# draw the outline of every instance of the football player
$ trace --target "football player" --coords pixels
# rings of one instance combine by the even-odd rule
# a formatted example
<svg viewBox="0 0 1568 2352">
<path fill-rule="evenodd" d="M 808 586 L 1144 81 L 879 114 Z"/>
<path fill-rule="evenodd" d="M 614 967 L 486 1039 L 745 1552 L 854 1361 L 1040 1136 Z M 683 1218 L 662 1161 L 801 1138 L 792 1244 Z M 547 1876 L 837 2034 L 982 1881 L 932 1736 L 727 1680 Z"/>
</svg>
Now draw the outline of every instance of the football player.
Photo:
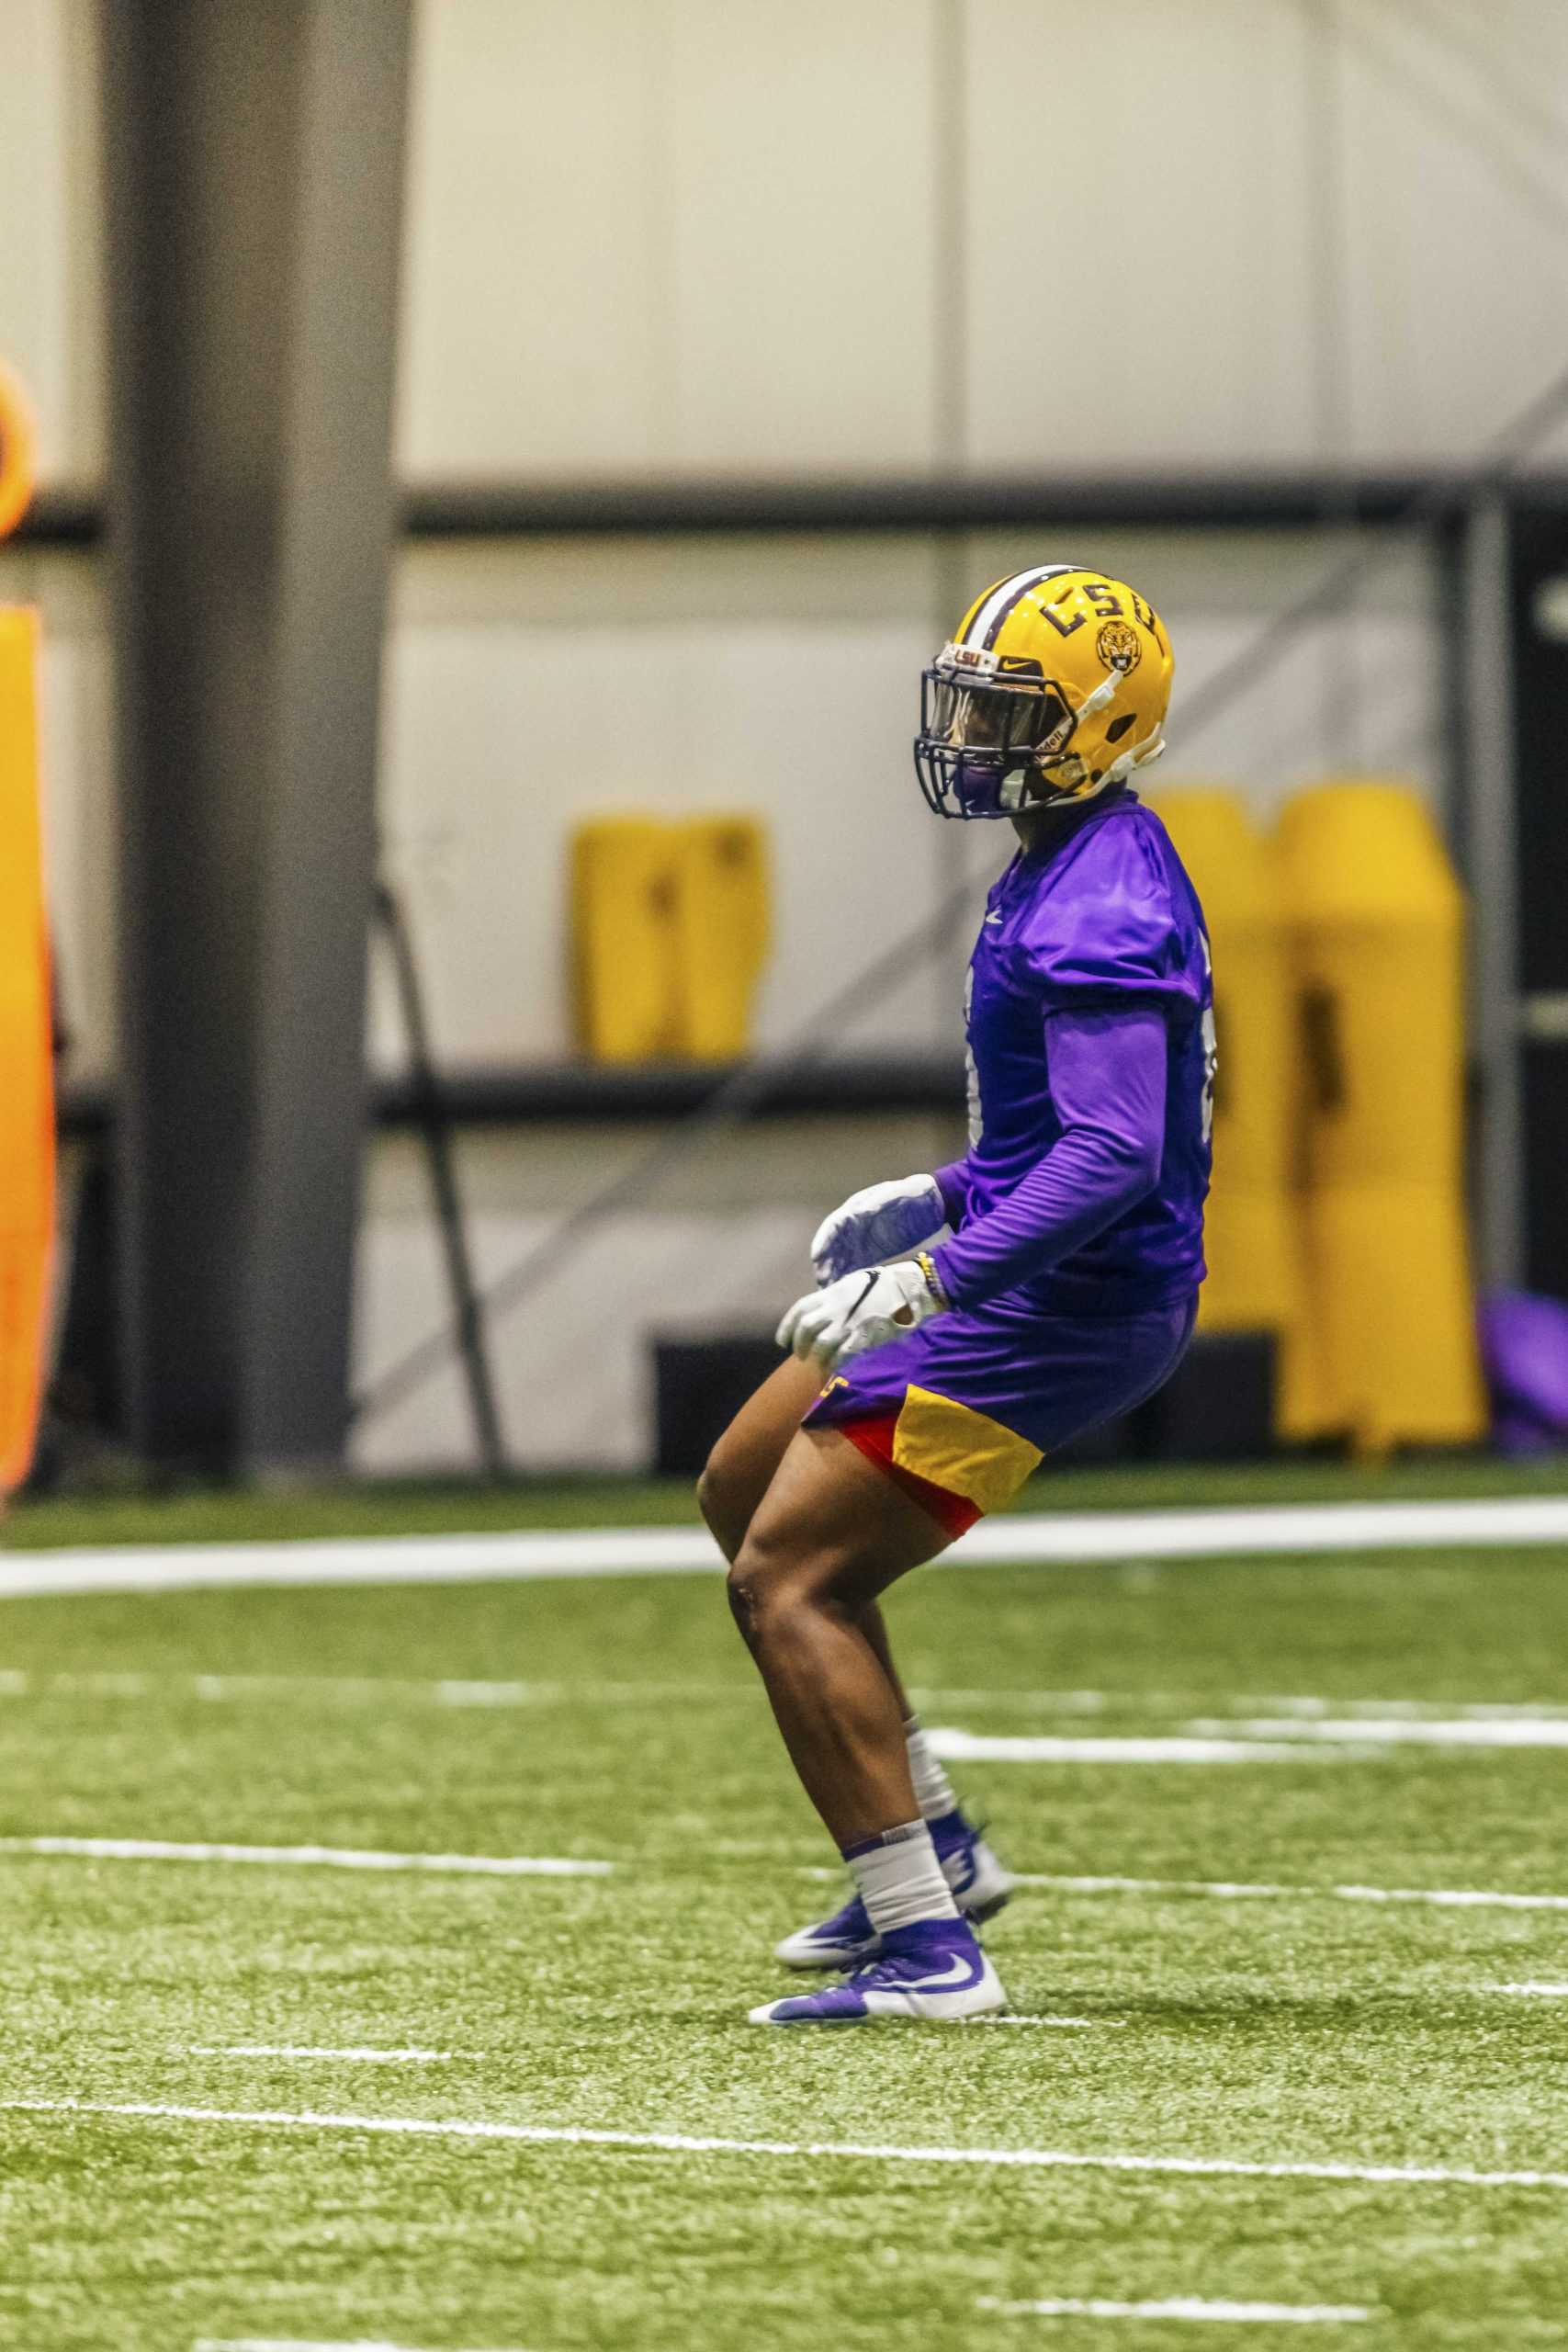
<svg viewBox="0 0 1568 2352">
<path fill-rule="evenodd" d="M 1141 594 L 1095 570 L 1066 563 L 1033 566 L 987 588 L 924 675 L 915 769 L 929 806 L 942 818 L 1010 820 L 1020 845 L 990 893 L 970 965 L 966 1001 L 970 1148 L 956 1164 L 859 1191 L 825 1220 L 812 1246 L 818 1286 L 787 1308 L 777 1335 L 790 1355 L 717 1442 L 700 1485 L 702 1510 L 730 1562 L 729 1598 L 798 1775 L 847 1863 L 854 1889 L 845 1907 L 776 1948 L 788 1966 L 844 1972 L 844 1982 L 753 2008 L 754 2021 L 783 2025 L 974 2018 L 1006 2005 L 975 1926 L 1006 1902 L 1013 1882 L 960 1806 L 898 1680 L 878 1602 L 885 1589 L 1011 1498 L 1046 1453 L 1145 1400 L 1168 1378 L 1190 1341 L 1200 1282 L 1215 1060 L 1209 952 L 1201 906 L 1163 826 L 1129 782 L 1161 750 L 1173 660 L 1162 622 Z"/>
</svg>

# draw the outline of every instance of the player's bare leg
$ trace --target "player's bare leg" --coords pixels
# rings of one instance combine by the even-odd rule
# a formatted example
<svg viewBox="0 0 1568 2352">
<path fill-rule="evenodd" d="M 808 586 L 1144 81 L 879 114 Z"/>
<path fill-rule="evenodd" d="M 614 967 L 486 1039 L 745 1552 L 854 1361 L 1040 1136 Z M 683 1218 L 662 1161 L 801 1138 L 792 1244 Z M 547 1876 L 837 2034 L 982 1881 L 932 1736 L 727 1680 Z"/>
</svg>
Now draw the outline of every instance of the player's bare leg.
<svg viewBox="0 0 1568 2352">
<path fill-rule="evenodd" d="M 797 1431 L 751 1522 L 729 1575 L 730 1605 L 761 1675 L 793 1762 L 824 1822 L 841 1848 L 910 1819 L 917 1807 L 903 1735 L 904 1707 L 861 1620 L 880 1590 L 942 1549 L 947 1539 L 934 1520 L 834 1430 Z"/>
<path fill-rule="evenodd" d="M 698 1487 L 699 1506 L 728 1560 L 737 1560 L 748 1531 L 821 1384 L 817 1369 L 790 1357 L 750 1397 L 714 1448 Z M 989 1918 L 1007 1903 L 1015 1882 L 964 1809 L 921 1726 L 893 1659 L 886 1621 L 875 1598 L 862 1607 L 857 1622 L 895 1696 L 919 1812 L 930 1826 L 939 1860 L 960 1910 L 976 1920 Z M 847 1969 L 874 1956 L 881 1943 L 857 1894 L 828 1915 L 809 1921 L 775 1945 L 775 1958 L 799 1971 Z"/>
<path fill-rule="evenodd" d="M 752 1521 L 821 1383 L 818 1368 L 791 1358 L 778 1367 L 740 1409 L 713 1450 L 698 1486 L 698 1506 L 728 1561 L 735 1563 Z M 892 1656 L 886 1626 L 876 1600 L 868 1600 L 861 1614 L 860 1623 L 896 1695 L 902 1718 L 908 1724 L 915 1716 Z"/>
<path fill-rule="evenodd" d="M 712 1450 L 697 1487 L 698 1505 L 726 1559 L 734 1564 L 751 1521 L 821 1385 L 822 1375 L 816 1366 L 787 1356 L 746 1402 Z"/>
<path fill-rule="evenodd" d="M 756 2021 L 784 2023 L 852 2022 L 880 2015 L 944 2018 L 983 2013 L 1002 2005 L 1001 1988 L 954 1903 L 915 1792 L 901 1692 L 865 1628 L 864 1615 L 888 1584 L 943 1549 L 948 1536 L 933 1519 L 836 1431 L 797 1431 L 748 1528 L 730 1573 L 730 1601 L 799 1776 L 856 1879 L 877 1954 L 847 1987 L 753 2011 Z"/>
</svg>

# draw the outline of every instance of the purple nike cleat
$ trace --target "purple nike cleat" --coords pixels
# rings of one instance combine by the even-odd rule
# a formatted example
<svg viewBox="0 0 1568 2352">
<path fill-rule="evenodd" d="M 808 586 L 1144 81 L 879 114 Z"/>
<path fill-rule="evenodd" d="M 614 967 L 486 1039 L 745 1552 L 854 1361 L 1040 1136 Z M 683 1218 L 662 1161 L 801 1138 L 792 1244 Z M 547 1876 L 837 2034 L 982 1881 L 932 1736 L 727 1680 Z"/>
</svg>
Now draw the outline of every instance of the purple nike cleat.
<svg viewBox="0 0 1568 2352">
<path fill-rule="evenodd" d="M 1016 1883 L 978 1831 L 959 1810 L 931 1824 L 933 1842 L 954 1901 L 963 1916 L 979 1924 L 1005 1906 Z M 852 1970 L 877 1953 L 882 1945 L 858 1894 L 829 1917 L 795 1931 L 775 1946 L 775 1957 L 788 1967 L 798 1970 Z"/>
<path fill-rule="evenodd" d="M 758 2007 L 750 2012 L 750 2021 L 775 2025 L 855 2024 L 890 2017 L 932 2021 L 956 2020 L 1000 2010 L 1007 2005 L 1002 1985 L 968 1922 L 961 1917 L 919 1920 L 883 1937 L 879 1954 L 840 1984 Z"/>
</svg>

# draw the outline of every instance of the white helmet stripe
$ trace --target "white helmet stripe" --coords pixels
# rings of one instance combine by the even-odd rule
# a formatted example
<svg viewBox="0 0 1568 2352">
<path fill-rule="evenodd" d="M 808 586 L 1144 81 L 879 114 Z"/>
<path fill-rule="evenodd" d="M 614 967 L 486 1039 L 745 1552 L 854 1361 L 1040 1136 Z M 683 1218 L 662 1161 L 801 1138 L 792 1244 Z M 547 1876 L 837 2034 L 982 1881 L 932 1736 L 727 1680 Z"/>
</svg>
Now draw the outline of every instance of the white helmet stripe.
<svg viewBox="0 0 1568 2352">
<path fill-rule="evenodd" d="M 1004 616 L 1028 590 L 1046 579 L 1068 573 L 1082 568 L 1068 562 L 1033 567 L 1010 576 L 992 591 L 976 614 L 963 641 L 966 647 L 979 650 L 988 648 L 992 634 Z"/>
</svg>

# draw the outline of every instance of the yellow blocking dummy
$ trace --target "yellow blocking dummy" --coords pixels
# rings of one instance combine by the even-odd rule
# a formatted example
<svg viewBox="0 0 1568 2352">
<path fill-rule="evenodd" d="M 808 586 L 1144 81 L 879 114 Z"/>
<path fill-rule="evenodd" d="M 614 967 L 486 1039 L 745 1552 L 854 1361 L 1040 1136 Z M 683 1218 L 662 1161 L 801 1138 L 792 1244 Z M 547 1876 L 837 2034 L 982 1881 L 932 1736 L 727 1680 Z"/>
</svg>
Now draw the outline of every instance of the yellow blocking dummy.
<svg viewBox="0 0 1568 2352">
<path fill-rule="evenodd" d="M 739 1059 L 750 1049 L 751 1005 L 768 949 L 769 912 L 766 847 L 762 826 L 751 818 L 722 816 L 692 820 L 676 827 L 677 922 L 675 934 L 675 1022 L 678 1053 L 697 1060 Z"/>
<path fill-rule="evenodd" d="M 666 1057 L 674 1050 L 671 976 L 675 897 L 669 830 L 662 822 L 631 817 L 591 819 L 576 827 L 571 844 L 571 944 L 578 1044 L 590 1059 L 612 1063 L 634 1063 Z"/>
<path fill-rule="evenodd" d="M 572 944 L 579 1045 L 594 1060 L 620 1063 L 674 1058 L 718 1061 L 739 1058 L 749 1050 L 752 999 L 765 957 L 769 925 L 766 844 L 761 823 L 749 817 L 719 815 L 682 820 L 627 816 L 602 817 L 581 823 L 572 839 Z"/>
<path fill-rule="evenodd" d="M 0 608 L 0 1491 L 9 1493 L 24 1479 L 33 1453 L 42 1381 L 53 1221 L 55 1155 L 48 948 L 42 880 L 36 709 L 38 622 L 31 610 Z"/>
<path fill-rule="evenodd" d="M 1399 1443 L 1462 1443 L 1480 1437 L 1484 1425 L 1462 1197 L 1462 912 L 1458 885 L 1431 820 L 1415 790 L 1385 780 L 1339 780 L 1305 790 L 1289 804 L 1279 829 L 1286 900 L 1294 933 L 1303 1058 L 1308 1298 L 1336 1419 L 1364 1455 L 1378 1456 Z"/>
<path fill-rule="evenodd" d="M 1209 1272 L 1201 1297 L 1200 1328 L 1213 1331 L 1270 1330 L 1278 1337 L 1280 1382 L 1275 1418 L 1281 1435 L 1305 1439 L 1329 1425 L 1304 1308 L 1299 1205 L 1292 1169 L 1295 1032 L 1290 941 L 1281 903 L 1275 844 L 1253 826 L 1240 794 L 1224 788 L 1190 786 L 1162 790 L 1154 800 L 1204 904 L 1213 954 L 1218 1067 L 1214 1102 L 1213 1181 L 1205 1213 L 1204 1251 Z"/>
</svg>

